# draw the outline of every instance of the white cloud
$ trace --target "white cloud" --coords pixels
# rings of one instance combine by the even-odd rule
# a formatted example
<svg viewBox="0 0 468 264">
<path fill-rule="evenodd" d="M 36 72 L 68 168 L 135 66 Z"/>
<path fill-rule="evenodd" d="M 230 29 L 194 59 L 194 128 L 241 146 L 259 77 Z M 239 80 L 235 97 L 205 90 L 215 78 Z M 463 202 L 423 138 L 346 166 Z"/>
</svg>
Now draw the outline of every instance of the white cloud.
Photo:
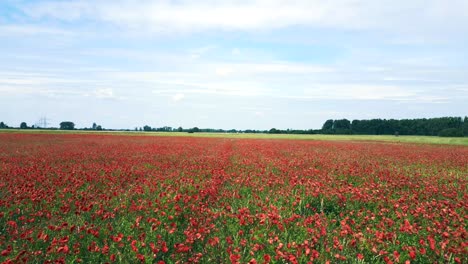
<svg viewBox="0 0 468 264">
<path fill-rule="evenodd" d="M 56 28 L 32 25 L 1 25 L 0 28 L 0 36 L 8 36 L 17 35 L 21 36 L 26 35 L 69 35 L 73 34 L 71 32 Z"/>
<path fill-rule="evenodd" d="M 232 75 L 244 75 L 267 74 L 274 74 L 277 76 L 281 75 L 300 74 L 316 74 L 331 73 L 337 70 L 332 67 L 300 63 L 277 61 L 261 63 L 263 62 L 253 63 L 208 63 L 202 66 L 209 68 L 214 68 L 215 73 L 216 75 L 224 77 Z"/>
<path fill-rule="evenodd" d="M 294 26 L 301 26 L 350 29 L 381 29 L 411 33 L 435 30 L 442 32 L 446 29 L 451 30 L 456 27 L 466 29 L 468 24 L 468 2 L 461 0 L 446 1 L 446 0 L 415 1 L 391 0 L 374 1 L 370 0 L 343 0 L 339 1 L 317 0 L 259 0 L 247 1 L 239 0 L 221 1 L 209 0 L 193 1 L 189 0 L 173 1 L 161 0 L 147 1 L 125 0 L 108 0 L 94 1 L 79 0 L 75 1 L 49 1 L 23 5 L 24 12 L 35 18 L 47 17 L 67 21 L 72 21 L 80 19 L 93 19 L 113 23 L 132 30 L 148 30 L 160 32 L 192 32 L 210 30 L 246 30 L 250 31 L 276 29 Z"/>
<path fill-rule="evenodd" d="M 113 89 L 109 88 L 99 88 L 101 89 L 96 89 L 93 93 L 93 94 L 96 98 L 103 99 L 115 99 L 116 97 L 114 94 Z"/>
<path fill-rule="evenodd" d="M 263 117 L 265 114 L 266 113 L 259 111 L 257 111 L 253 114 L 258 117 Z"/>
<path fill-rule="evenodd" d="M 34 93 L 34 89 L 20 88 L 12 86 L 6 86 L 0 85 L 0 92 L 4 94 L 25 94 Z"/>
<path fill-rule="evenodd" d="M 29 93 L 54 94 L 72 94 L 90 96 L 101 99 L 120 99 L 114 93 L 123 94 L 127 97 L 141 98 L 127 91 L 138 89 L 137 95 L 147 93 L 162 94 L 174 102 L 182 101 L 186 95 L 194 95 L 238 96 L 264 98 L 276 98 L 300 100 L 374 100 L 432 102 L 448 102 L 466 96 L 466 78 L 452 73 L 450 68 L 400 65 L 393 61 L 384 60 L 381 64 L 355 66 L 352 62 L 328 65 L 252 58 L 247 62 L 226 62 L 222 60 L 212 60 L 205 58 L 194 62 L 183 54 L 179 54 L 186 61 L 174 59 L 178 62 L 173 65 L 166 62 L 172 60 L 175 55 L 168 52 L 166 59 L 159 60 L 165 67 L 159 71 L 137 71 L 102 68 L 93 68 L 88 72 L 77 72 L 73 69 L 61 71 L 42 69 L 38 71 L 0 71 L 0 87 L 10 87 L 9 94 L 23 90 Z M 441 94 L 436 90 L 441 87 L 452 90 L 452 95 L 442 98 Z M 202 53 L 210 50 L 215 46 L 205 46 L 191 51 Z M 133 55 L 144 57 L 144 52 L 135 51 Z M 457 83 L 462 86 L 453 87 Z M 198 100 L 203 96 L 197 96 Z"/>
<path fill-rule="evenodd" d="M 202 48 L 193 49 L 189 51 L 190 55 L 190 58 L 194 59 L 198 59 L 202 57 L 202 56 L 210 51 L 214 50 L 217 47 L 213 45 L 207 45 L 209 46 L 200 47 Z"/>
<path fill-rule="evenodd" d="M 40 87 L 34 87 L 36 88 L 25 86 L 4 86 L 0 85 L 0 92 L 7 94 L 14 95 L 38 95 L 50 97 L 71 96 L 85 96 L 86 94 L 85 92 L 81 91 L 65 89 L 52 89 Z"/>
<path fill-rule="evenodd" d="M 215 71 L 216 75 L 224 77 L 225 76 L 227 76 L 234 72 L 234 70 L 228 67 L 218 67 L 220 68 L 216 68 Z"/>
<path fill-rule="evenodd" d="M 185 97 L 186 96 L 182 93 L 179 93 L 175 94 L 172 98 L 172 99 L 174 102 L 178 102 L 184 99 Z"/>
<path fill-rule="evenodd" d="M 240 82 L 242 81 L 230 82 L 219 82 L 211 80 L 207 80 L 207 82 L 174 81 L 165 81 L 157 82 L 166 86 L 170 85 L 176 89 L 166 90 L 156 89 L 151 92 L 157 94 L 172 94 L 175 90 L 181 93 L 186 94 L 200 94 L 209 95 L 232 96 L 241 96 L 254 97 L 266 94 L 268 94 L 268 89 L 263 88 L 264 84 L 258 83 L 252 81 L 248 81 Z"/>
<path fill-rule="evenodd" d="M 411 89 L 400 87 L 402 86 L 381 85 L 359 84 L 313 84 L 309 86 L 317 88 L 309 88 L 304 90 L 304 98 L 315 99 L 325 99 L 348 100 L 403 100 L 407 98 L 415 97 L 417 95 L 415 91 Z"/>
<path fill-rule="evenodd" d="M 232 48 L 231 54 L 235 56 L 237 56 L 241 55 L 241 50 L 238 48 L 234 48 L 233 50 Z"/>
<path fill-rule="evenodd" d="M 245 72 L 260 73 L 272 73 L 277 74 L 275 73 L 286 74 L 300 74 L 323 73 L 332 72 L 336 70 L 330 67 L 314 65 L 298 63 L 282 62 L 273 62 L 271 63 L 260 63 L 242 64 L 232 65 L 241 70 Z"/>
</svg>

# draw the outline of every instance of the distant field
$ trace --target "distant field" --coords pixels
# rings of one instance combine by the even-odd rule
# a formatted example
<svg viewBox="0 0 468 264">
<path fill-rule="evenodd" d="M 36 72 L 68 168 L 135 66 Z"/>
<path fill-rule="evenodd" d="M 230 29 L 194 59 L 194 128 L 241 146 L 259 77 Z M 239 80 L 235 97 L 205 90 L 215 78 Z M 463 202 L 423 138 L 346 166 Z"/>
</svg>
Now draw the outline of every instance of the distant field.
<svg viewBox="0 0 468 264">
<path fill-rule="evenodd" d="M 287 139 L 310 140 L 336 140 L 359 141 L 376 141 L 395 142 L 410 143 L 433 144 L 462 145 L 468 146 L 468 137 L 460 138 L 446 138 L 431 136 L 400 136 L 398 137 L 386 135 L 302 135 L 280 134 L 265 134 L 241 133 L 237 134 L 229 133 L 192 133 L 192 134 L 184 132 L 160 132 L 108 131 L 90 131 L 76 130 L 72 131 L 56 130 L 31 130 L 9 129 L 7 130 L 0 130 L 0 133 L 21 133 L 72 134 L 111 134 L 118 135 L 149 136 L 171 136 L 202 137 L 227 138 L 270 139 Z"/>
</svg>

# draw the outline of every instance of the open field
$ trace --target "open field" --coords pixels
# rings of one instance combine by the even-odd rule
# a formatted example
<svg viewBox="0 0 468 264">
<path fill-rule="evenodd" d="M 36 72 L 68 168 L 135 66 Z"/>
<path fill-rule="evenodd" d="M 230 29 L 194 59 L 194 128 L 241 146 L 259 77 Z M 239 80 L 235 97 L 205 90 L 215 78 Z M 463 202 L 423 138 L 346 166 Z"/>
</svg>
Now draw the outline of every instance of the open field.
<svg viewBox="0 0 468 264">
<path fill-rule="evenodd" d="M 4 130 L 0 129 L 0 133 L 22 133 L 45 134 L 94 134 L 148 136 L 155 136 L 200 137 L 229 138 L 263 139 L 287 139 L 310 140 L 338 140 L 373 141 L 397 142 L 408 143 L 435 144 L 462 145 L 468 146 L 468 137 L 447 137 L 425 136 L 400 136 L 398 137 L 386 135 L 308 135 L 280 134 L 240 133 L 192 133 L 192 134 L 184 132 L 140 132 L 132 131 L 128 132 L 110 131 L 92 131 L 76 130 L 72 131 L 56 130 L 30 130 L 10 129 Z"/>
<path fill-rule="evenodd" d="M 265 140 L 242 138 L 226 138 L 180 137 L 135 136 L 96 134 L 0 133 L 0 263 L 32 262 L 37 263 L 103 263 L 108 262 L 139 263 L 327 263 L 468 263 L 468 147 L 424 144 L 390 144 L 369 141 Z M 251 135 L 229 135 L 243 137 Z"/>
</svg>

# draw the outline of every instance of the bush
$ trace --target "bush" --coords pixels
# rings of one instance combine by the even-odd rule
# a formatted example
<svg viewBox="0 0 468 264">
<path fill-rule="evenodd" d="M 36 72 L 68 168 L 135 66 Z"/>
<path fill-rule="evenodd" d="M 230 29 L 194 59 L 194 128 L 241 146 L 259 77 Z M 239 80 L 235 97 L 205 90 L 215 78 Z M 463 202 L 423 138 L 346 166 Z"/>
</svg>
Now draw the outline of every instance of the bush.
<svg viewBox="0 0 468 264">
<path fill-rule="evenodd" d="M 462 129 L 452 128 L 447 128 L 449 129 L 444 129 L 439 132 L 439 137 L 463 137 L 464 135 Z"/>
</svg>

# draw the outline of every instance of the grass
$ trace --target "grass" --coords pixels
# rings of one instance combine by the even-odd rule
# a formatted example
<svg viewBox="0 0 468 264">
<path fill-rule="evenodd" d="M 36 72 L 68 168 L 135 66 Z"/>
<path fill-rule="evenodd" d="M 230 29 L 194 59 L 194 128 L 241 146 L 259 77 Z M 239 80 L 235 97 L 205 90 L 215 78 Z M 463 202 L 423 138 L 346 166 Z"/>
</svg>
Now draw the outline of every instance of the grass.
<svg viewBox="0 0 468 264">
<path fill-rule="evenodd" d="M 319 134 L 315 135 L 274 134 L 244 133 L 197 133 L 175 132 L 151 132 L 129 131 L 91 131 L 75 130 L 71 131 L 59 130 L 32 130 L 10 129 L 0 129 L 0 133 L 23 133 L 46 134 L 87 134 L 120 135 L 145 136 L 169 136 L 200 137 L 231 138 L 262 139 L 286 139 L 309 140 L 335 140 L 358 141 L 377 141 L 403 143 L 437 144 L 458 145 L 468 146 L 468 137 L 448 137 L 426 136 L 397 136 L 399 137 L 388 135 L 323 135 Z"/>
</svg>

